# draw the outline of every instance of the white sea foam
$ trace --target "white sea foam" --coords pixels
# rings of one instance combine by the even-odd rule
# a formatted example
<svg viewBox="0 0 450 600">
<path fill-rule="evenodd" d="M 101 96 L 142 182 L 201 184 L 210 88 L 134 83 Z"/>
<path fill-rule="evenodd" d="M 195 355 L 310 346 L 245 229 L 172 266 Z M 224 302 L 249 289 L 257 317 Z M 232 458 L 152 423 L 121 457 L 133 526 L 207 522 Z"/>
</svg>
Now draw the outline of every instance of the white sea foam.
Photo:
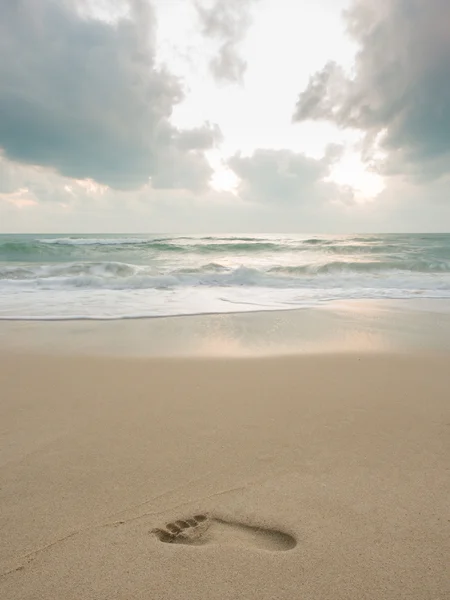
<svg viewBox="0 0 450 600">
<path fill-rule="evenodd" d="M 76 238 L 65 237 L 61 238 L 52 238 L 36 239 L 35 242 L 42 244 L 68 246 L 89 246 L 106 245 L 117 246 L 130 245 L 149 244 L 148 239 L 136 238 L 84 238 L 80 237 Z"/>
</svg>

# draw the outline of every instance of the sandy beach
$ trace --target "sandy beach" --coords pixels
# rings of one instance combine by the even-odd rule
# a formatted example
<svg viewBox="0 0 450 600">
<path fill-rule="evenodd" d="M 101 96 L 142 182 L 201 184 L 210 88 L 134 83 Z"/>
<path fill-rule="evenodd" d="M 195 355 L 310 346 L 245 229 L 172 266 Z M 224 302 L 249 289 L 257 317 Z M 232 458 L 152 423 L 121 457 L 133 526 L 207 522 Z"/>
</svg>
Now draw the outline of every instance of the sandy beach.
<svg viewBox="0 0 450 600">
<path fill-rule="evenodd" d="M 282 356 L 129 357 L 12 350 L 3 344 L 0 357 L 1 482 L 0 487 L 0 597 L 10 600 L 175 599 L 217 600 L 368 599 L 442 599 L 449 598 L 448 557 L 450 553 L 450 462 L 449 352 L 444 351 L 410 352 L 364 351 L 299 353 Z"/>
<path fill-rule="evenodd" d="M 0 600 L 450 600 L 450 0 L 0 0 Z"/>
</svg>

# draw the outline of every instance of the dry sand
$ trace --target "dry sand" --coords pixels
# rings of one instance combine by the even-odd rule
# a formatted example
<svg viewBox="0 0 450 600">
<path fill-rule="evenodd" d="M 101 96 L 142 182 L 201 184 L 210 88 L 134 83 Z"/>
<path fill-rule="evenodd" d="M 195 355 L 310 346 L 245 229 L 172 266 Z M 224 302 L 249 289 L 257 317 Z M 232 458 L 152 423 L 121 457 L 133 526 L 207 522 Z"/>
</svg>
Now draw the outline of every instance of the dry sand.
<svg viewBox="0 0 450 600">
<path fill-rule="evenodd" d="M 450 355 L 352 354 L 243 359 L 60 357 L 4 353 L 0 358 L 0 433 L 1 437 L 0 524 L 0 599 L 88 600 L 214 600 L 218 599 L 277 600 L 449 599 L 450 591 L 448 568 L 450 553 Z"/>
</svg>

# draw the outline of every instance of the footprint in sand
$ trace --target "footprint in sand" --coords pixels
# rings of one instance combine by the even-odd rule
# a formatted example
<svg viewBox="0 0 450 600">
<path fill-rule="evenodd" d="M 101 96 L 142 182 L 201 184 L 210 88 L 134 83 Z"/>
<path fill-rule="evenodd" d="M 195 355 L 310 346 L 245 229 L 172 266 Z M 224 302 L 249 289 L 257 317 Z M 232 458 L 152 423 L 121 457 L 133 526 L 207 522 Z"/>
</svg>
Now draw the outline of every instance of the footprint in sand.
<svg viewBox="0 0 450 600">
<path fill-rule="evenodd" d="M 210 516 L 203 514 L 199 514 L 192 517 L 171 522 L 166 524 L 165 528 L 155 529 L 151 531 L 162 543 L 194 545 L 203 545 L 215 542 L 237 544 L 254 547 L 260 549 L 272 551 L 286 551 L 295 547 L 297 543 L 294 537 L 280 531 L 247 525 Z"/>
</svg>

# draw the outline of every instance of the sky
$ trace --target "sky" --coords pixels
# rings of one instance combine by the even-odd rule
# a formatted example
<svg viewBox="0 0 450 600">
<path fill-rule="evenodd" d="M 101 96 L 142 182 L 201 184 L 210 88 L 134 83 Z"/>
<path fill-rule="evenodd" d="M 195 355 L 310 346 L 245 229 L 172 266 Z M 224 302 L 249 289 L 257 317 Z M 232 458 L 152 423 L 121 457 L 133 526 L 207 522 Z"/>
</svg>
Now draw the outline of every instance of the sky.
<svg viewBox="0 0 450 600">
<path fill-rule="evenodd" d="M 450 231 L 450 5 L 446 0 L 197 0 L 0 0 L 0 233 L 113 232 L 220 233 L 312 232 L 316 233 Z"/>
</svg>

